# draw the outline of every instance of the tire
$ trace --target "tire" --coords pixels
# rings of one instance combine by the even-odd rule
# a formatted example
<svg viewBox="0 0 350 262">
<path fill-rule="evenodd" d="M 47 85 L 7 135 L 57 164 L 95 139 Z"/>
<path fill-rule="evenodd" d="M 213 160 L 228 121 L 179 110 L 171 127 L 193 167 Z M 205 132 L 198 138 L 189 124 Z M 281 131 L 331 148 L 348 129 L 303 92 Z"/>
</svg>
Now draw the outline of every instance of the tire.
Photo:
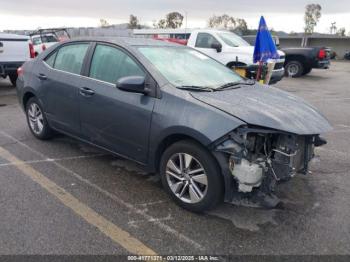
<svg viewBox="0 0 350 262">
<path fill-rule="evenodd" d="M 285 72 L 286 76 L 296 78 L 301 76 L 304 70 L 304 67 L 301 62 L 297 61 L 288 61 L 285 67 Z"/>
<path fill-rule="evenodd" d="M 18 77 L 16 73 L 12 74 L 9 74 L 9 76 L 11 83 L 15 88 L 16 86 L 16 82 Z"/>
<path fill-rule="evenodd" d="M 41 105 L 37 99 L 36 97 L 31 97 L 28 101 L 25 106 L 26 110 L 26 114 L 28 126 L 32 134 L 37 138 L 41 140 L 46 140 L 52 137 L 54 132 L 53 131 L 50 127 L 48 123 L 45 115 Z"/>
<path fill-rule="evenodd" d="M 160 167 L 160 173 L 163 186 L 177 204 L 182 207 L 193 212 L 202 212 L 213 208 L 221 201 L 223 201 L 223 192 L 224 194 L 223 179 L 217 163 L 211 154 L 204 148 L 201 145 L 190 140 L 183 140 L 172 145 L 166 149 L 161 158 Z M 182 158 L 183 166 L 184 167 L 183 172 L 180 172 L 180 158 Z M 195 173 L 188 174 L 192 171 Z M 173 177 L 174 173 L 177 178 Z"/>
<path fill-rule="evenodd" d="M 312 68 L 305 68 L 302 75 L 306 75 L 310 73 L 312 70 Z"/>
</svg>

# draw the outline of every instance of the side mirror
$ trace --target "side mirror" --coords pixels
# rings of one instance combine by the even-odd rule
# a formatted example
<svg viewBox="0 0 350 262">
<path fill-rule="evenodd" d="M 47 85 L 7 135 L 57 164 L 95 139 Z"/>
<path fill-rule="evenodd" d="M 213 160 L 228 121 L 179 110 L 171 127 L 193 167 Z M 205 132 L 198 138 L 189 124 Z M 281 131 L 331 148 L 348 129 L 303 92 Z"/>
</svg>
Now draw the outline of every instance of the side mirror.
<svg viewBox="0 0 350 262">
<path fill-rule="evenodd" d="M 218 53 L 222 51 L 222 45 L 220 43 L 216 42 L 217 43 L 212 43 L 211 46 L 212 49 L 216 49 L 216 50 Z"/>
<path fill-rule="evenodd" d="M 145 87 L 145 77 L 141 76 L 130 76 L 126 77 L 123 77 L 118 80 L 116 86 L 119 89 L 127 92 L 138 93 L 147 94 L 149 90 Z"/>
</svg>

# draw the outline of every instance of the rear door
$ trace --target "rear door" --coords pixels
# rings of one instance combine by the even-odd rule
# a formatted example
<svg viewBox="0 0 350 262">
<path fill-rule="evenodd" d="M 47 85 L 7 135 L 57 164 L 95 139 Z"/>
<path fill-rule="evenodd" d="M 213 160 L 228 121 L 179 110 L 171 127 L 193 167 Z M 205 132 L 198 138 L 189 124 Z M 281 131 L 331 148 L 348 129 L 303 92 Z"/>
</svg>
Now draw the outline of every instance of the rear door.
<svg viewBox="0 0 350 262">
<path fill-rule="evenodd" d="M 117 80 L 122 77 L 129 76 L 148 76 L 142 66 L 125 50 L 112 45 L 102 44 L 97 44 L 93 53 L 90 66 L 87 75 L 89 78 L 85 83 L 84 87 L 79 94 L 81 129 L 85 139 L 119 154 L 126 156 L 141 162 L 146 162 L 147 158 L 149 133 L 153 108 L 155 101 L 154 97 L 136 93 L 131 93 L 120 90 L 116 88 Z"/>
<path fill-rule="evenodd" d="M 51 125 L 60 130 L 75 135 L 80 135 L 79 107 L 78 100 L 78 93 L 83 84 L 83 79 L 81 73 L 86 55 L 90 44 L 86 42 L 79 43 L 72 43 L 63 46 L 46 58 L 44 62 L 45 66 L 37 70 L 36 77 L 41 81 L 41 85 L 45 93 L 44 97 L 45 109 Z"/>
</svg>

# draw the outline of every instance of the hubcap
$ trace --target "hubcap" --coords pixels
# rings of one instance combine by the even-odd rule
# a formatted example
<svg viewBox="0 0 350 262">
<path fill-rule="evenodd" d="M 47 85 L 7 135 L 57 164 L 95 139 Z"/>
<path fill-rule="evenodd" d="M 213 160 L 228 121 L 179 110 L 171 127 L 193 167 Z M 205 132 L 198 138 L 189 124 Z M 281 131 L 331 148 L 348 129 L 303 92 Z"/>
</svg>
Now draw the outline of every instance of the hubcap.
<svg viewBox="0 0 350 262">
<path fill-rule="evenodd" d="M 299 70 L 299 66 L 296 64 L 290 64 L 287 69 L 288 73 L 289 76 L 293 76 L 297 74 Z"/>
<path fill-rule="evenodd" d="M 169 186 L 172 191 L 178 198 L 184 202 L 193 204 L 201 201 L 205 196 L 207 192 L 208 184 L 207 176 L 205 171 L 203 167 L 199 161 L 192 156 L 188 154 L 184 153 L 176 153 L 168 160 L 166 168 L 166 178 Z"/>
<path fill-rule="evenodd" d="M 42 132 L 44 126 L 44 122 L 43 115 L 41 111 L 39 106 L 35 103 L 33 103 L 29 106 L 28 111 L 28 116 L 30 127 L 33 132 L 38 135 Z"/>
</svg>

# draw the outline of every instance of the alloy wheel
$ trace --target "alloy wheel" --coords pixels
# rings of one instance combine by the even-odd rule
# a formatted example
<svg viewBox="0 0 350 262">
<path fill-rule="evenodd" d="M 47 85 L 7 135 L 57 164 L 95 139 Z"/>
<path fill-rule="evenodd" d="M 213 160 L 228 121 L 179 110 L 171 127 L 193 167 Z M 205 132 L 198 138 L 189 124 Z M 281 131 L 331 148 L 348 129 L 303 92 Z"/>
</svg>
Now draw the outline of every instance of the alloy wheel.
<svg viewBox="0 0 350 262">
<path fill-rule="evenodd" d="M 31 130 L 37 135 L 40 135 L 44 127 L 44 120 L 42 112 L 40 108 L 36 103 L 31 103 L 28 109 L 28 118 Z"/>
<path fill-rule="evenodd" d="M 287 69 L 288 75 L 292 77 L 296 75 L 297 74 L 299 70 L 299 66 L 296 64 L 290 64 Z"/>
<path fill-rule="evenodd" d="M 201 163 L 195 158 L 189 154 L 185 153 L 175 153 L 168 161 L 166 167 L 166 178 L 169 186 L 174 195 L 184 202 L 192 204 L 200 202 L 205 196 L 207 192 L 208 186 L 208 180 L 207 175 Z"/>
</svg>

